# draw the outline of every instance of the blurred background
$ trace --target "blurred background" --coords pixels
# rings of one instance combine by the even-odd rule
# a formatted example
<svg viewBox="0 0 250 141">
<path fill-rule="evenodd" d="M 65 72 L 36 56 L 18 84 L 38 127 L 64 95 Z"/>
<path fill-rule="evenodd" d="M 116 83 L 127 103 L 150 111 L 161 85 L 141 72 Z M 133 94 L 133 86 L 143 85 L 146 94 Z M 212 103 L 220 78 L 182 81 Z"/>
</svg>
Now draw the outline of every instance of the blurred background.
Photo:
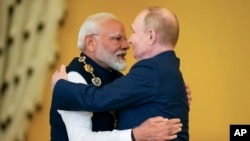
<svg viewBox="0 0 250 141">
<path fill-rule="evenodd" d="M 249 90 L 250 84 L 250 63 L 249 59 L 250 51 L 250 0 L 191 0 L 187 1 L 177 0 L 138 0 L 134 1 L 124 0 L 55 0 L 51 1 L 47 0 L 0 0 L 0 119 L 0 141 L 45 141 L 50 139 L 49 112 L 52 92 L 50 84 L 51 76 L 55 70 L 59 68 L 61 64 L 68 64 L 72 58 L 79 55 L 79 51 L 77 48 L 77 38 L 80 26 L 86 17 L 97 12 L 109 12 L 115 14 L 125 25 L 128 38 L 131 33 L 130 27 L 136 15 L 142 10 L 147 7 L 156 5 L 163 6 L 171 10 L 177 15 L 180 25 L 180 37 L 175 51 L 181 60 L 181 69 L 185 80 L 189 85 L 192 92 L 193 99 L 190 108 L 190 141 L 208 141 L 212 140 L 229 141 L 229 128 L 230 124 L 250 124 L 250 111 L 249 104 L 250 94 Z M 129 69 L 136 61 L 133 57 L 133 52 L 131 47 L 127 56 L 129 68 L 122 73 L 126 74 Z"/>
</svg>

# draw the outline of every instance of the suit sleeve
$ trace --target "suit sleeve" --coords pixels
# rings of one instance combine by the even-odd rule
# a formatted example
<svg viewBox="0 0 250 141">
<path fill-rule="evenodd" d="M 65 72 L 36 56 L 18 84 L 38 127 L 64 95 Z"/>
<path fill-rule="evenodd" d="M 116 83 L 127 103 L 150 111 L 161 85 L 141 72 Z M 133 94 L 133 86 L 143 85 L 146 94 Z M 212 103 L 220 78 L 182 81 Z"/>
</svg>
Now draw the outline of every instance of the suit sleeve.
<svg viewBox="0 0 250 141">
<path fill-rule="evenodd" d="M 158 85 L 159 81 L 156 81 L 157 77 L 155 71 L 156 71 L 153 66 L 141 63 L 136 65 L 131 68 L 130 72 L 125 76 L 116 80 L 115 81 L 100 88 L 98 88 L 92 85 L 77 84 L 69 82 L 65 80 L 59 80 L 56 84 L 54 88 L 53 95 L 53 100 L 55 98 L 58 109 L 71 110 L 81 110 L 97 112 L 127 108 L 146 103 L 151 101 L 155 98 Z"/>
</svg>

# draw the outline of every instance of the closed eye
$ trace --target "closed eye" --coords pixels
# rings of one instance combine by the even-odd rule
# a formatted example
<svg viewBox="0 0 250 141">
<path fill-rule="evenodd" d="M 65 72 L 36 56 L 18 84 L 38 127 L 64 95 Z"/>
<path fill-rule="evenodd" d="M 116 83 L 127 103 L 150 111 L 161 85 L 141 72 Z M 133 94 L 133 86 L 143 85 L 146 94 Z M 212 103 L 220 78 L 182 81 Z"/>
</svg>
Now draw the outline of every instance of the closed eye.
<svg viewBox="0 0 250 141">
<path fill-rule="evenodd" d="M 116 41 L 121 41 L 122 37 L 119 35 L 114 35 L 116 36 L 112 36 L 111 38 Z"/>
</svg>

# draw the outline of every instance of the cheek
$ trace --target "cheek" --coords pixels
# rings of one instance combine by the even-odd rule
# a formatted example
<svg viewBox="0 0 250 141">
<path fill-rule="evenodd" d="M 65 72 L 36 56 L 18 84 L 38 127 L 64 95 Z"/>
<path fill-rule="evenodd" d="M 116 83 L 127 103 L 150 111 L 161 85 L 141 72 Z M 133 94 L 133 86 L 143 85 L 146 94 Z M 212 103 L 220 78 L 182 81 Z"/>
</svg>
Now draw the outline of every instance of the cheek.
<svg viewBox="0 0 250 141">
<path fill-rule="evenodd" d="M 110 55 L 115 56 L 117 52 L 119 52 L 121 49 L 121 45 L 111 45 L 106 47 L 106 53 L 107 51 Z"/>
<path fill-rule="evenodd" d="M 139 50 L 140 52 L 139 46 L 133 46 L 133 52 L 134 56 L 138 56 L 139 54 Z"/>
<path fill-rule="evenodd" d="M 134 34 L 131 34 L 130 39 L 129 37 L 129 41 L 131 44 L 135 44 L 139 41 L 137 41 L 138 36 Z"/>
<path fill-rule="evenodd" d="M 120 48 L 118 46 L 113 44 L 109 42 L 105 42 L 104 44 L 103 42 L 103 50 L 105 50 L 107 52 L 113 53 L 118 49 L 116 48 Z"/>
<path fill-rule="evenodd" d="M 131 44 L 132 49 L 134 50 L 134 54 L 137 54 L 139 52 L 136 50 L 140 50 L 141 45 L 142 47 L 143 39 L 139 36 L 131 36 L 129 40 Z"/>
</svg>

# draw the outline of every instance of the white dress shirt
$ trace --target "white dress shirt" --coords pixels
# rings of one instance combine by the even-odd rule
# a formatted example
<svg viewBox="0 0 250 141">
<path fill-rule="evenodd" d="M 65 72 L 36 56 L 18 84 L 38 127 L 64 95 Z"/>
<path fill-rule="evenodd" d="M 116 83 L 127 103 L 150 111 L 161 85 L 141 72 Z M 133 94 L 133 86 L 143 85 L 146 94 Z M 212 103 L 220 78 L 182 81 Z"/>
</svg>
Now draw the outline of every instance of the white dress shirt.
<svg viewBox="0 0 250 141">
<path fill-rule="evenodd" d="M 91 118 L 94 114 L 92 112 L 82 111 L 72 111 L 58 110 L 61 116 L 66 127 L 67 132 L 69 139 L 69 141 L 132 141 L 131 136 L 131 129 L 123 130 L 103 131 L 96 132 L 92 131 L 92 123 Z M 72 71 L 68 73 L 68 80 L 72 82 L 79 83 L 87 84 L 86 80 L 78 73 L 73 71 Z"/>
</svg>

